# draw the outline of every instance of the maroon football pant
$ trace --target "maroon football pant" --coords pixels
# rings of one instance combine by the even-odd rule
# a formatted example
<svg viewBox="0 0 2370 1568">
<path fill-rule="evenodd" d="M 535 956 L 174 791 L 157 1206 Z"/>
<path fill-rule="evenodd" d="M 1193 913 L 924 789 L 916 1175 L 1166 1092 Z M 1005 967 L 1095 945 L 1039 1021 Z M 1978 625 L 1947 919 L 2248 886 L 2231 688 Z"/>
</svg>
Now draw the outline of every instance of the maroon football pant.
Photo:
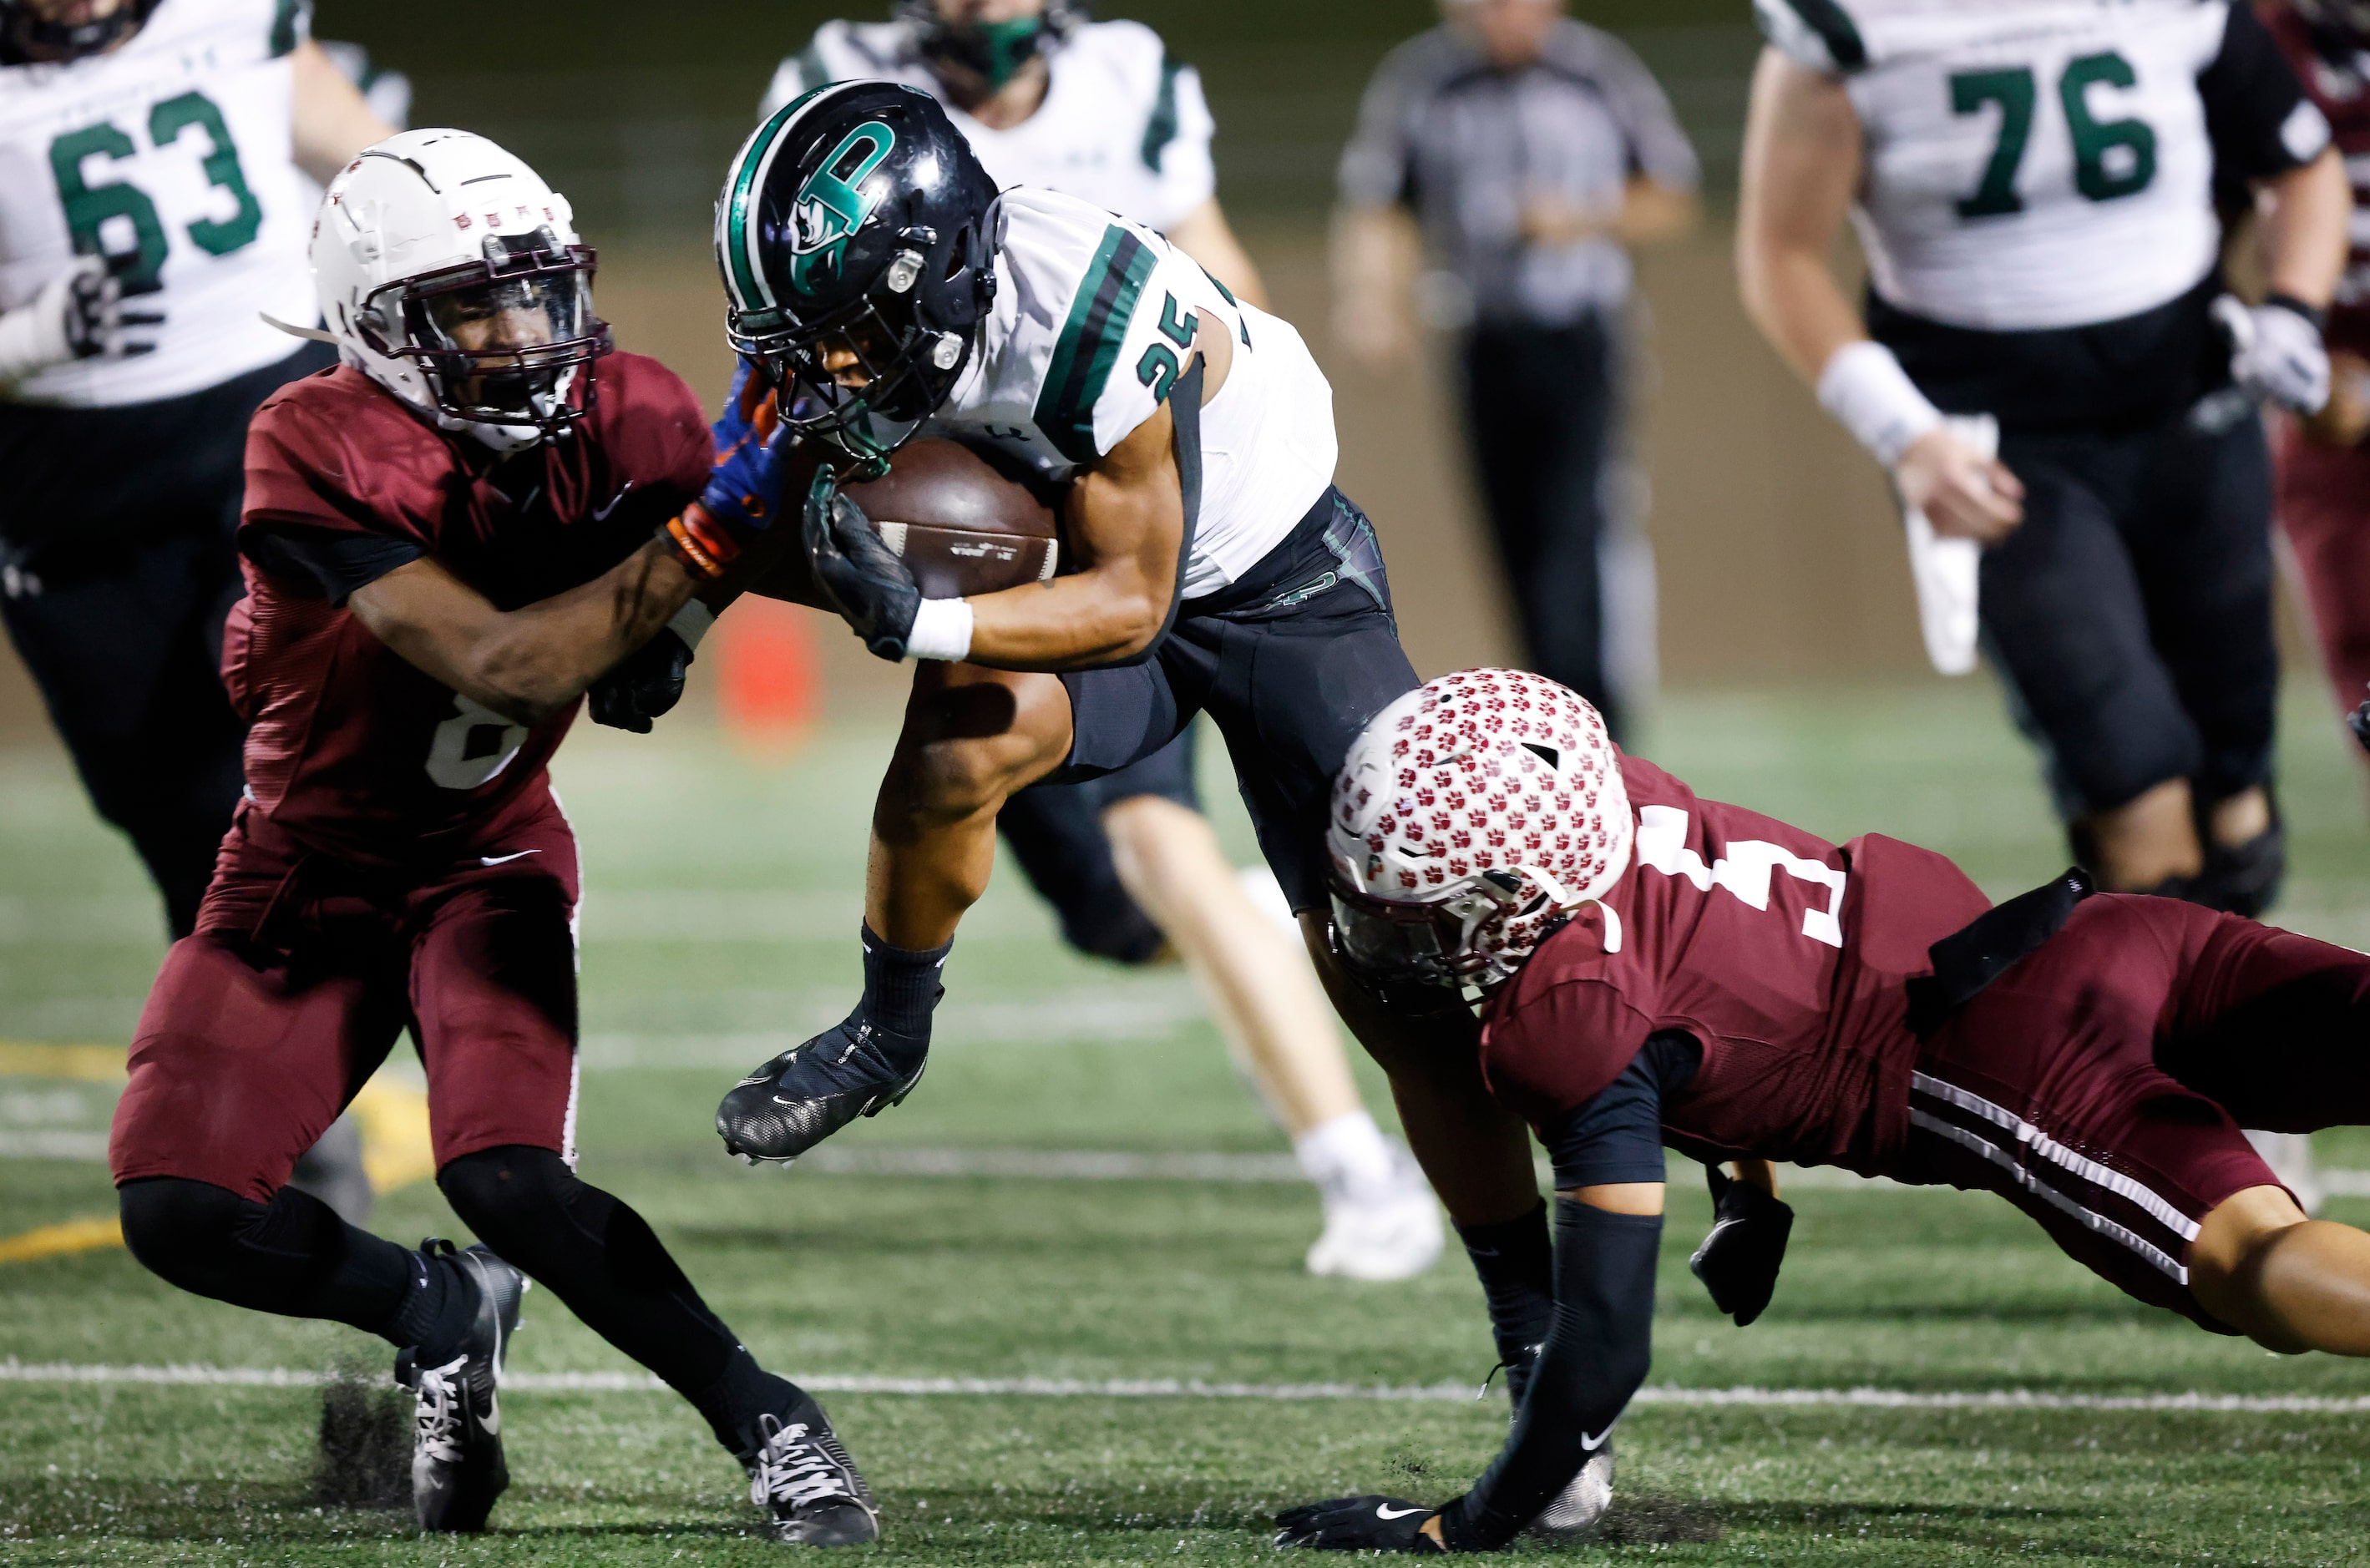
<svg viewBox="0 0 2370 1568">
<path fill-rule="evenodd" d="M 2370 452 L 2363 448 L 2333 449 L 2307 442 L 2290 427 L 2276 446 L 2276 509 L 2279 522 L 2294 552 L 2326 670 L 2342 711 L 2351 712 L 2370 692 Z"/>
<path fill-rule="evenodd" d="M 297 846 L 252 807 L 243 807 L 224 842 L 196 932 L 172 947 L 143 1013 L 130 1055 L 130 1082 L 116 1111 L 109 1154 L 116 1182 L 176 1175 L 267 1201 L 408 1026 L 425 1067 L 433 1155 L 440 1169 L 459 1156 L 504 1145 L 532 1145 L 572 1157 L 577 1010 L 572 914 L 579 887 L 575 843 L 556 806 L 546 796 L 459 862 L 417 872 L 366 871 Z"/>
<path fill-rule="evenodd" d="M 2370 1123 L 2370 956 L 2171 899 L 2100 895 L 2078 904 L 2062 933 L 2008 970 L 1942 1026 L 1918 1055 L 1910 1094 L 1912 1129 L 1893 1175 L 1906 1182 L 1998 1192 L 2036 1219 L 2066 1253 L 2137 1299 L 2179 1311 L 2217 1332 L 2233 1332 L 2200 1309 L 2188 1290 L 2188 1252 L 2204 1215 L 2240 1189 L 2280 1184 L 2239 1130 L 2242 1125 L 2288 1132 Z"/>
</svg>

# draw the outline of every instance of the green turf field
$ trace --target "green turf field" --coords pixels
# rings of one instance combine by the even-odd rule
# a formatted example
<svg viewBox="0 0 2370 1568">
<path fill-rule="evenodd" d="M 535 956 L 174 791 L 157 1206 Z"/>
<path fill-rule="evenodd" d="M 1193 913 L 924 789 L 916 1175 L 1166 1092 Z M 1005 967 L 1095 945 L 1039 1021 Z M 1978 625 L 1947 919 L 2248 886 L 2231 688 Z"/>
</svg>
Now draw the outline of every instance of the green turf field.
<svg viewBox="0 0 2370 1568">
<path fill-rule="evenodd" d="M 644 740 L 583 733 L 562 760 L 561 788 L 586 845 L 584 1173 L 639 1206 L 761 1359 L 797 1377 L 1425 1386 L 1479 1379 L 1492 1359 L 1477 1291 L 1460 1258 L 1404 1287 L 1314 1281 L 1297 1270 L 1317 1219 L 1311 1190 L 1275 1181 L 874 1175 L 742 1169 L 722 1157 L 708 1118 L 731 1077 L 845 1011 L 851 995 L 864 824 L 886 732 L 833 731 L 788 764 L 758 769 L 694 727 Z M 1748 1332 L 1718 1320 L 1683 1267 L 1708 1207 L 1684 1172 L 1675 1189 L 1650 1403 L 1622 1425 L 1620 1500 L 1601 1540 L 1557 1549 L 1562 1557 L 1793 1563 L 2309 1563 L 2370 1560 L 2370 1412 L 1689 1405 L 1685 1391 L 1730 1389 L 2370 1397 L 2370 1366 L 2274 1358 L 2132 1304 L 2053 1253 L 2030 1223 L 1990 1199 L 1876 1187 L 1809 1186 L 1777 1304 Z M 311 1389 L 28 1381 L 0 1374 L 0 1563 L 597 1563 L 768 1559 L 735 1473 L 687 1410 L 662 1392 L 514 1391 L 506 1400 L 513 1487 L 485 1539 L 419 1541 L 399 1515 L 315 1507 Z M 883 1499 L 887 1556 L 926 1563 L 1245 1559 L 1266 1552 L 1265 1518 L 1281 1504 L 1358 1489 L 1437 1499 L 1462 1489 L 1502 1433 L 1503 1402 L 834 1392 L 824 1402 Z M 1001 880 L 958 942 L 932 1073 L 913 1101 L 835 1142 L 878 1163 L 942 1150 L 1277 1155 L 1284 1146 L 1237 1083 L 1180 976 L 1125 974 L 1066 956 L 1023 889 Z M 1668 700 L 1647 750 L 1698 786 L 1836 836 L 1877 829 L 1948 849 L 1995 893 L 2038 882 L 2063 864 L 2028 761 L 1985 684 Z M 62 762 L 29 752 L 0 760 L 0 1041 L 123 1041 L 160 950 L 132 859 L 91 823 Z M 0 1266 L 0 1363 L 293 1369 L 381 1361 L 359 1334 L 244 1314 L 169 1291 L 114 1249 Z M 2283 779 L 2293 836 L 2290 922 L 2343 942 L 2370 943 L 2370 846 L 2363 785 L 2313 691 L 2290 702 Z M 105 1167 L 87 1159 L 0 1158 L 0 1237 L 109 1210 Z M 0 1078 L 0 1144 L 69 1152 L 106 1125 L 106 1084 Z M 512 1366 L 541 1375 L 627 1370 L 548 1296 L 531 1296 Z M 374 1226 L 406 1241 L 454 1227 L 431 1185 L 384 1198 Z M 2326 1136 L 2330 1163 L 2370 1168 L 2370 1137 Z M 1215 788 L 1231 843 L 1249 853 L 1231 789 Z M 2370 1201 L 2340 1199 L 2333 1214 L 2370 1223 Z"/>
</svg>

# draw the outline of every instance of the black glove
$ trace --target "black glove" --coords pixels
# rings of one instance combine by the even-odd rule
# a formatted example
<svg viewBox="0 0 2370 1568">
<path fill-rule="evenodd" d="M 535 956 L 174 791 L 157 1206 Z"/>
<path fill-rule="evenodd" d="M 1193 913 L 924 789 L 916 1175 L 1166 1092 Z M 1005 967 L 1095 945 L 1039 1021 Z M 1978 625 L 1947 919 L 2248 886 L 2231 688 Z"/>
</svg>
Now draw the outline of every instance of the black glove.
<svg viewBox="0 0 2370 1568">
<path fill-rule="evenodd" d="M 2370 702 L 2364 702 L 2349 715 L 2347 722 L 2352 733 L 2365 750 L 2370 750 Z"/>
<path fill-rule="evenodd" d="M 1421 1528 L 1438 1510 L 1380 1494 L 1366 1494 L 1295 1506 L 1276 1515 L 1275 1548 L 1301 1547 L 1323 1550 L 1439 1552 L 1444 1548 L 1421 1532 Z"/>
<path fill-rule="evenodd" d="M 639 734 L 650 733 L 653 720 L 672 710 L 683 693 L 687 670 L 694 660 L 693 648 L 671 627 L 662 627 L 651 639 L 596 681 L 587 692 L 589 711 L 595 723 Z"/>
<path fill-rule="evenodd" d="M 818 472 L 805 500 L 801 532 L 814 580 L 873 655 L 893 662 L 903 660 L 922 599 L 910 570 L 881 539 L 859 508 L 838 491 L 834 473 L 826 466 Z"/>
<path fill-rule="evenodd" d="M 1704 1242 L 1690 1259 L 1690 1270 L 1705 1284 L 1719 1311 L 1731 1314 L 1738 1327 L 1749 1325 L 1763 1312 L 1771 1299 L 1790 1234 L 1793 1214 L 1789 1206 L 1751 1184 L 1730 1179 L 1718 1165 L 1706 1166 L 1708 1188 L 1715 1203 L 1715 1224 Z"/>
</svg>

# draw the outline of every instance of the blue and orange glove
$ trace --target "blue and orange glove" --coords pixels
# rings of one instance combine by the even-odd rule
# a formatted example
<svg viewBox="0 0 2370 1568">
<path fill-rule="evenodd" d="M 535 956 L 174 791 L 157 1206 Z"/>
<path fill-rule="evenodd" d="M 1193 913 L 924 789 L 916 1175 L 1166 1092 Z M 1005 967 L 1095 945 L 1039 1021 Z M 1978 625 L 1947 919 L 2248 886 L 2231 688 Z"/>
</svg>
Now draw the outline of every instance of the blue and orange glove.
<svg viewBox="0 0 2370 1568">
<path fill-rule="evenodd" d="M 722 577 L 752 541 L 765 532 L 779 516 L 782 491 L 790 469 L 793 441 L 783 430 L 770 389 L 745 359 L 740 361 L 723 412 L 711 427 L 715 465 L 700 497 L 661 528 L 658 537 L 693 576 L 711 579 Z"/>
</svg>

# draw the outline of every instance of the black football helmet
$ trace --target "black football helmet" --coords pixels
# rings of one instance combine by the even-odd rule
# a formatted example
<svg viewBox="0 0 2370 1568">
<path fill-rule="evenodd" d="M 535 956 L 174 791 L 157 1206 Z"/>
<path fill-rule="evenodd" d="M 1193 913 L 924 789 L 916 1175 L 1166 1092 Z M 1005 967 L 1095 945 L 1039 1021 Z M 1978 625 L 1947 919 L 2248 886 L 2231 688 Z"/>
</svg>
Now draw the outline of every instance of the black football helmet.
<svg viewBox="0 0 2370 1568">
<path fill-rule="evenodd" d="M 160 0 L 122 0 L 111 10 L 86 20 L 68 22 L 42 15 L 25 0 L 0 0 L 0 65 L 64 63 L 105 52 L 138 33 Z"/>
<path fill-rule="evenodd" d="M 993 298 L 995 186 L 936 99 L 918 90 L 878 80 L 831 85 L 804 95 L 765 120 L 738 153 L 718 201 L 714 243 L 728 297 L 728 338 L 773 385 L 784 424 L 834 449 L 869 477 L 886 472 L 888 458 L 948 396 L 969 361 Z"/>
</svg>

